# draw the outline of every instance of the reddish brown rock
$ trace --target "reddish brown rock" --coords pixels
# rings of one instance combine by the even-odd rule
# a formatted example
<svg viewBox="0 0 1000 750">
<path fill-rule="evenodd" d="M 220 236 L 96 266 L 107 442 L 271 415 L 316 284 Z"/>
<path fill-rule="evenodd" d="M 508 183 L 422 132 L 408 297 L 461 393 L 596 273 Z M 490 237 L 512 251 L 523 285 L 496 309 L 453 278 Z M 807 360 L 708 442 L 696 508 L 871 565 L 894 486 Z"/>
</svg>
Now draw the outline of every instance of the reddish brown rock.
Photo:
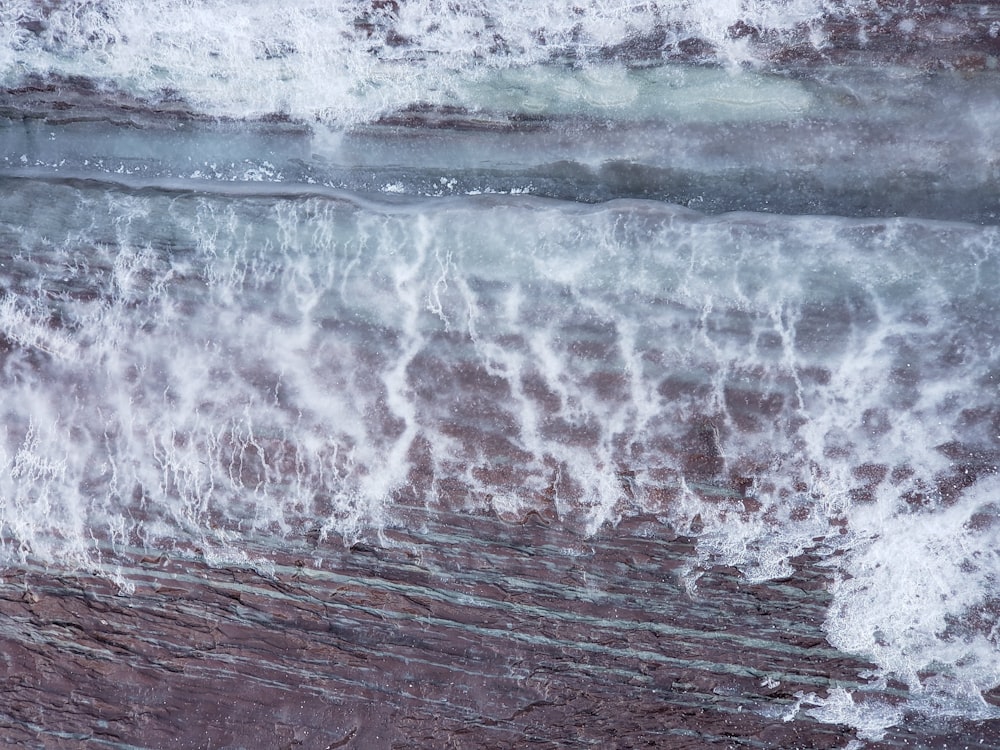
<svg viewBox="0 0 1000 750">
<path fill-rule="evenodd" d="M 695 596 L 688 593 L 678 573 L 694 553 L 689 539 L 673 536 L 654 519 L 636 518 L 597 538 L 584 539 L 533 517 L 518 525 L 478 516 L 414 511 L 376 545 L 319 546 L 278 555 L 273 576 L 242 568 L 216 568 L 174 555 L 122 561 L 136 592 L 124 597 L 102 578 L 59 576 L 34 567 L 8 573 L 0 590 L 4 699 L 0 707 L 0 737 L 6 746 L 53 748 L 92 746 L 207 748 L 497 748 L 574 746 L 688 748 L 843 748 L 855 736 L 852 729 L 792 714 L 797 692 L 823 694 L 836 684 L 894 701 L 893 690 L 881 691 L 860 675 L 872 665 L 830 648 L 821 630 L 827 599 L 824 574 L 810 558 L 799 559 L 794 577 L 769 584 L 749 584 L 731 569 L 710 569 L 699 580 Z M 891 729 L 874 747 L 945 747 L 960 738 L 963 747 L 986 748 L 1000 744 L 1000 721 Z"/>
</svg>

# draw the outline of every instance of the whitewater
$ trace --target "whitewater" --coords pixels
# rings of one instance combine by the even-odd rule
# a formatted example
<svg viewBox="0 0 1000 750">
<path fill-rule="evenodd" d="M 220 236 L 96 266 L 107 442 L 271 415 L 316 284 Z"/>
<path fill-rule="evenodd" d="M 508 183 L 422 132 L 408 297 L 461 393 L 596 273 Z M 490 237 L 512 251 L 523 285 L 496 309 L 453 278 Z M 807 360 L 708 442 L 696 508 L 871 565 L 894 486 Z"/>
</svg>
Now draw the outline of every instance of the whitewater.
<svg viewBox="0 0 1000 750">
<path fill-rule="evenodd" d="M 877 664 L 872 680 L 906 686 L 899 705 L 853 701 L 846 690 L 800 696 L 795 711 L 856 727 L 866 740 L 911 716 L 998 718 L 987 693 L 1000 685 L 1000 353 L 1000 77 L 996 57 L 1000 12 L 990 4 L 967 4 L 945 24 L 926 10 L 847 0 L 530 2 L 161 0 L 7 1 L 0 9 L 0 564 L 98 572 L 129 591 L 121 556 L 164 551 L 268 568 L 267 550 L 379 539 L 398 507 L 435 507 L 518 520 L 533 512 L 586 536 L 611 532 L 624 518 L 647 513 L 698 544 L 685 581 L 693 597 L 701 570 L 729 564 L 754 582 L 786 577 L 805 551 L 822 557 L 833 578 L 825 628 L 830 645 Z"/>
</svg>

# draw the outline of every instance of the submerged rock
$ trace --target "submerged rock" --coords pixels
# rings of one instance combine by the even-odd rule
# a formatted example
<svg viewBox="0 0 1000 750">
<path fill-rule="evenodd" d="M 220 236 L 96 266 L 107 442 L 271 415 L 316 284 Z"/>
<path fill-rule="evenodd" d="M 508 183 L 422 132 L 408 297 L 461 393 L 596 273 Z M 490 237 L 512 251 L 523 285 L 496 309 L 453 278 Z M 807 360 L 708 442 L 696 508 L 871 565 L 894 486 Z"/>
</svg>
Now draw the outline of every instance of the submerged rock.
<svg viewBox="0 0 1000 750">
<path fill-rule="evenodd" d="M 0 714 L 0 738 L 23 747 L 70 748 L 91 741 L 131 747 L 333 748 L 560 747 L 576 743 L 608 747 L 721 748 L 843 748 L 857 738 L 852 726 L 818 721 L 808 712 L 842 688 L 873 716 L 899 699 L 900 687 L 875 683 L 866 675 L 873 666 L 829 647 L 821 627 L 828 598 L 824 573 L 808 555 L 797 560 L 792 579 L 751 585 L 730 568 L 704 570 L 693 596 L 682 575 L 693 552 L 692 539 L 649 536 L 663 527 L 653 519 L 639 517 L 597 538 L 582 539 L 548 524 L 512 524 L 474 515 L 414 512 L 405 525 L 424 532 L 388 529 L 382 544 L 290 550 L 268 570 L 210 566 L 182 554 L 121 561 L 120 573 L 135 590 L 124 596 L 103 578 L 55 575 L 34 567 L 9 572 L 0 591 L 5 698 Z M 866 747 L 997 747 L 1000 720 L 890 727 Z"/>
</svg>

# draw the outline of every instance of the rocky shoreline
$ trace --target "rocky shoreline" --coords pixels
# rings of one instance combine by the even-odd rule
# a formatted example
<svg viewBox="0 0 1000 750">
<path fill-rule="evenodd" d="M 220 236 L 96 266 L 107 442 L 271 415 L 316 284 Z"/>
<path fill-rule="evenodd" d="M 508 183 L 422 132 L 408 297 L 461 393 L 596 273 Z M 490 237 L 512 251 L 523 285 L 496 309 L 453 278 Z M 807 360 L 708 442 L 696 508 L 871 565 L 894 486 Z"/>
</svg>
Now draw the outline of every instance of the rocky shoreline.
<svg viewBox="0 0 1000 750">
<path fill-rule="evenodd" d="M 122 574 L 136 589 L 124 596 L 103 577 L 65 575 L 34 567 L 6 571 L 0 597 L 5 668 L 0 737 L 21 747 L 206 748 L 513 748 L 517 747 L 822 748 L 994 748 L 1000 740 L 1000 721 L 927 723 L 906 720 L 878 741 L 856 742 L 856 729 L 810 717 L 808 695 L 823 697 L 840 687 L 889 707 L 906 693 L 902 685 L 877 686 L 865 675 L 873 666 L 828 646 L 821 628 L 827 603 L 826 574 L 815 558 L 800 557 L 789 579 L 751 585 L 731 568 L 708 568 L 691 588 L 682 574 L 694 560 L 693 539 L 673 536 L 652 518 L 634 518 L 587 540 L 533 514 L 516 524 L 478 515 L 412 509 L 408 519 L 385 531 L 381 542 L 347 547 L 332 542 L 272 556 L 273 567 L 211 566 L 184 553 L 122 560 Z"/>
<path fill-rule="evenodd" d="M 825 628 L 837 552 L 815 550 L 793 558 L 791 576 L 759 583 L 698 557 L 697 541 L 650 514 L 675 502 L 682 484 L 708 503 L 723 498 L 752 515 L 763 508 L 750 490 L 772 467 L 727 455 L 712 413 L 692 415 L 686 437 L 654 441 L 611 478 L 627 506 L 642 461 L 668 456 L 644 504 L 591 536 L 553 501 L 563 465 L 553 460 L 550 489 L 530 498 L 516 412 L 495 407 L 512 396 L 509 384 L 484 365 L 471 337 L 449 331 L 438 295 L 448 278 L 445 265 L 430 280 L 444 325 L 426 350 L 400 345 L 402 327 L 333 306 L 319 340 L 350 343 L 325 349 L 316 374 L 316 405 L 360 372 L 359 413 L 386 447 L 410 424 L 379 389 L 391 374 L 461 451 L 440 463 L 428 441 L 411 441 L 407 497 L 394 490 L 386 526 L 349 545 L 304 528 L 335 513 L 329 488 L 306 485 L 316 511 L 287 534 L 251 539 L 244 493 L 216 517 L 206 500 L 185 539 L 239 539 L 215 549 L 141 533 L 164 519 L 188 529 L 136 481 L 132 486 L 81 453 L 82 473 L 10 500 L 35 510 L 67 486 L 90 502 L 93 485 L 122 503 L 120 527 L 91 527 L 72 504 L 51 513 L 56 551 L 67 527 L 87 544 L 109 528 L 137 530 L 101 547 L 103 568 L 73 572 L 74 561 L 51 565 L 5 521 L 0 533 L 10 564 L 0 580 L 0 744 L 30 748 L 640 748 L 880 749 L 1000 747 L 1000 721 L 907 715 L 908 687 L 875 678 L 876 665 L 832 647 Z M 26 335 L 0 334 L 4 358 L 26 350 L 29 390 L 46 415 L 57 390 L 85 394 L 105 359 L 73 360 L 106 339 L 107 328 L 75 329 L 112 311 L 138 309 L 118 334 L 123 342 L 156 327 L 146 283 L 162 267 L 183 312 L 217 289 L 226 300 L 267 289 L 172 275 L 173 230 L 188 251 L 232 229 L 214 219 L 233 205 L 248 237 L 282 237 L 295 222 L 335 227 L 322 200 L 354 206 L 372 202 L 376 225 L 398 207 L 466 199 L 508 208 L 523 196 L 581 203 L 650 198 L 707 214 L 746 211 L 796 216 L 905 217 L 995 225 L 1000 219 L 993 91 L 1000 67 L 1000 2 L 880 3 L 778 36 L 740 22 L 728 29 L 727 40 L 746 40 L 762 72 L 821 104 L 807 117 L 728 121 L 607 119 L 482 107 L 435 104 L 419 98 L 359 121 L 324 147 L 324 129 L 287 109 L 253 119 L 210 115 L 168 86 L 149 99 L 90 69 L 86 75 L 29 72 L 0 86 L 1 185 L 26 205 L 10 208 L 4 291 L 13 327 L 39 321 Z M 949 343 L 927 367 L 931 387 L 974 363 L 983 367 L 983 402 L 960 413 L 969 434 L 930 444 L 949 464 L 920 490 L 896 495 L 913 511 L 954 504 L 970 486 L 997 473 L 994 353 L 971 335 L 933 338 L 934 311 L 946 311 L 953 327 L 992 332 L 996 295 L 976 277 L 969 285 L 987 301 L 944 296 L 929 312 L 900 317 L 899 360 L 884 372 L 899 381 L 895 401 L 858 413 L 872 435 L 888 433 L 892 411 L 915 408 L 922 383 L 917 366 L 922 342 Z M 774 369 L 732 368 L 721 398 L 736 428 L 766 437 L 792 391 L 779 357 L 795 327 L 779 314 L 767 336 L 755 334 L 760 317 L 693 295 L 683 304 L 649 295 L 649 308 L 708 343 L 735 342 Z M 286 437 L 298 430 L 304 408 L 265 365 L 244 374 L 248 401 L 300 419 L 268 442 L 229 416 L 231 354 L 218 354 L 213 394 L 222 478 L 247 493 L 273 480 L 275 498 L 311 455 Z M 616 350 L 633 346 L 596 313 L 549 323 L 547 302 L 529 319 L 576 370 L 582 396 L 637 403 Z M 588 61 L 634 72 L 681 62 L 687 71 L 723 70 L 719 49 L 664 22 L 625 43 L 593 51 Z M 828 303 L 804 296 L 800 345 L 819 351 L 875 324 L 864 297 L 845 281 L 843 295 Z M 940 242 L 948 266 L 989 261 L 992 247 L 970 228 L 872 222 L 844 234 L 861 260 L 881 249 L 871 237 L 910 229 Z M 141 391 L 136 382 L 185 323 L 180 317 L 101 393 L 113 405 L 121 388 L 124 427 L 157 418 L 171 385 Z M 538 404 L 539 443 L 600 442 L 587 420 L 569 424 L 559 394 L 526 369 L 524 401 Z M 255 366 L 270 341 L 293 335 L 295 320 L 226 302 L 229 329 L 199 311 L 191 325 L 210 320 L 204 351 L 257 315 L 262 339 L 245 342 L 245 361 Z M 874 504 L 881 487 L 906 485 L 914 469 L 891 460 L 852 464 L 854 484 L 843 488 L 853 504 Z M 403 0 L 373 0 L 353 30 L 406 59 L 407 37 L 395 26 Z M 748 248 L 789 245 L 818 233 L 738 216 L 728 231 Z M 423 239 L 423 225 L 399 220 L 385 236 L 360 230 L 343 245 L 387 250 L 367 267 L 380 280 L 397 237 Z M 655 392 L 671 405 L 710 400 L 694 359 L 693 375 L 661 376 Z M 497 494 L 513 489 L 538 504 L 525 515 L 490 515 L 494 496 L 483 491 L 473 512 L 466 475 Z M 190 478 L 199 502 L 201 454 L 194 447 L 162 477 L 165 502 L 184 495 L 167 481 Z M 54 220 L 90 207 L 116 215 L 105 229 L 67 219 L 61 236 Z M 83 193 L 106 190 L 139 207 L 124 218 Z M 970 629 L 993 637 L 997 600 L 988 594 Z M 795 367 L 796 385 L 829 385 L 830 369 Z M 463 219 L 472 238 L 488 216 L 455 211 L 432 226 Z M 667 341 L 642 350 L 664 373 L 674 352 Z M 919 71 L 911 88 L 876 80 L 883 70 Z M 504 275 L 482 279 L 482 299 L 500 306 Z M 596 225 L 559 218 L 550 231 L 588 236 Z M 42 37 L 55 0 L 18 30 Z M 288 224 L 260 219 L 258 208 L 280 198 Z M 615 222 L 613 250 L 647 225 Z M 267 60 L 297 55 L 292 42 L 260 51 Z M 650 233 L 689 219 L 649 214 Z M 344 468 L 317 448 L 316 475 Z M 996 521 L 990 506 L 968 523 L 981 533 Z M 523 340 L 495 337 L 520 358 L 533 352 Z M 132 246 L 148 246 L 131 267 L 114 263 Z M 59 457 L 79 444 L 52 429 Z M 201 429 L 198 384 L 187 415 Z M 615 299 L 631 287 L 609 289 L 582 301 Z M 42 469 L 56 475 L 63 464 L 43 455 Z M 50 339 L 69 351 L 53 366 Z M 381 348 L 402 352 L 395 370 Z M 12 487 L 33 481 L 12 468 Z M 699 514 L 683 530 L 705 532 Z M 135 392 L 149 401 L 132 417 Z M 305 279 L 327 267 L 303 263 Z M 956 107 L 982 93 L 982 107 Z M 781 269 L 778 250 L 760 256 Z M 1000 687 L 983 697 L 1000 708 Z M 847 67 L 858 77 L 829 82 Z"/>
</svg>

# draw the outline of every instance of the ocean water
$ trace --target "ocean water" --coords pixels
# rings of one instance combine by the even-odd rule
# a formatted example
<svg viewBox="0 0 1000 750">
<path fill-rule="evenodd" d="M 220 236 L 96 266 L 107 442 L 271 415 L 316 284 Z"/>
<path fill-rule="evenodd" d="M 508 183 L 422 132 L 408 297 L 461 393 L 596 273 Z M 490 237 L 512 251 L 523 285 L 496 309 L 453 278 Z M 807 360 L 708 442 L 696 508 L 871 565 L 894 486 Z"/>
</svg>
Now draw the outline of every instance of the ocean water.
<svg viewBox="0 0 1000 750">
<path fill-rule="evenodd" d="M 702 566 L 735 565 L 752 581 L 788 576 L 793 558 L 807 550 L 823 557 L 835 575 L 826 626 L 830 644 L 868 658 L 911 691 L 907 708 L 932 716 L 997 717 L 981 693 L 1000 685 L 1000 353 L 1000 77 L 994 57 L 933 59 L 934 45 L 1000 36 L 1000 17 L 990 5 L 972 5 L 926 32 L 926 14 L 873 2 L 467 2 L 83 0 L 44 3 L 10 0 L 0 7 L 0 565 L 29 561 L 116 576 L 115 557 L 135 550 L 200 549 L 226 561 L 263 547 L 377 538 L 400 505 L 457 508 L 518 519 L 534 509 L 584 534 L 606 532 L 626 516 L 647 513 L 699 542 L 689 584 Z M 837 691 L 826 697 L 802 696 L 799 709 L 822 720 L 851 723 L 868 739 L 903 719 L 902 708 L 859 703 Z M 922 65 L 891 52 L 897 38 L 925 51 Z"/>
</svg>

